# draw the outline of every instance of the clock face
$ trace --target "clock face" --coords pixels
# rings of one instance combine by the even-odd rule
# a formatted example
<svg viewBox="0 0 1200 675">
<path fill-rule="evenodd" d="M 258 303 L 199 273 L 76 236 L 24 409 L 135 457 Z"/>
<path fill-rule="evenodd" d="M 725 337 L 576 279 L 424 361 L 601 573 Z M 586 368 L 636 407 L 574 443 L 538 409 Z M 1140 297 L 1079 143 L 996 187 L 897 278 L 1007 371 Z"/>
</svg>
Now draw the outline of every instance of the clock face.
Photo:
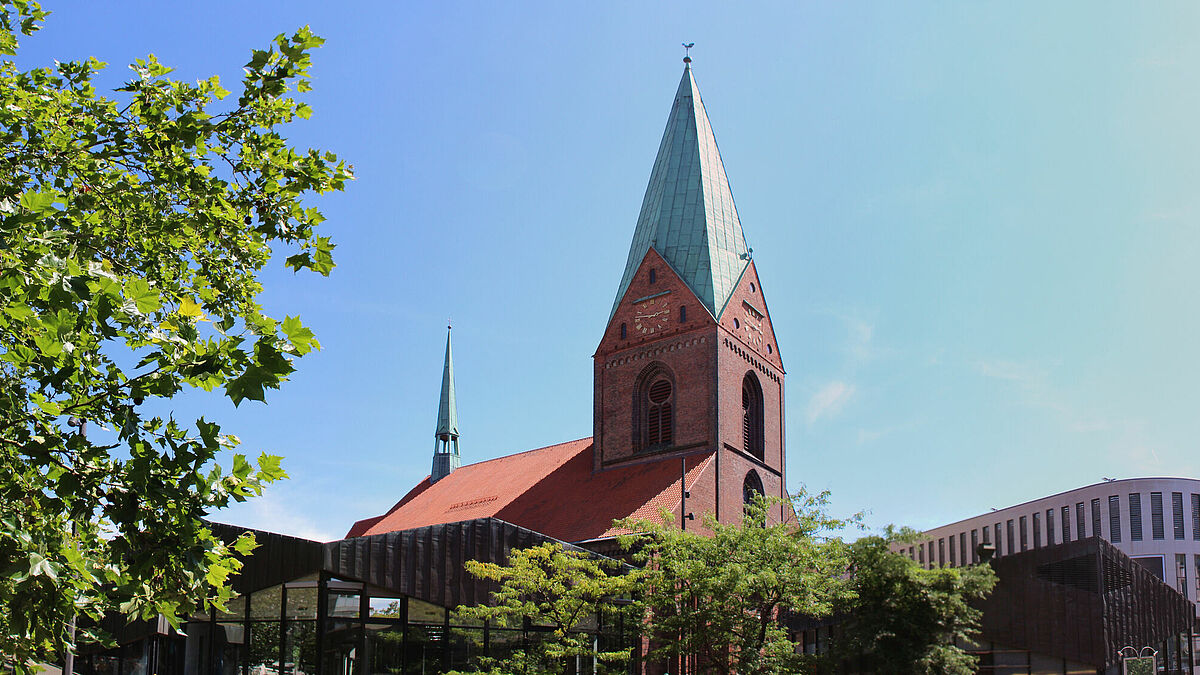
<svg viewBox="0 0 1200 675">
<path fill-rule="evenodd" d="M 670 321 L 671 310 L 667 303 L 666 298 L 653 298 L 634 305 L 634 330 L 643 336 L 650 335 L 665 329 Z"/>
<path fill-rule="evenodd" d="M 743 325 L 747 342 L 756 348 L 761 348 L 763 341 L 763 330 L 762 326 L 763 318 L 762 314 L 746 303 L 743 303 L 744 317 Z"/>
</svg>

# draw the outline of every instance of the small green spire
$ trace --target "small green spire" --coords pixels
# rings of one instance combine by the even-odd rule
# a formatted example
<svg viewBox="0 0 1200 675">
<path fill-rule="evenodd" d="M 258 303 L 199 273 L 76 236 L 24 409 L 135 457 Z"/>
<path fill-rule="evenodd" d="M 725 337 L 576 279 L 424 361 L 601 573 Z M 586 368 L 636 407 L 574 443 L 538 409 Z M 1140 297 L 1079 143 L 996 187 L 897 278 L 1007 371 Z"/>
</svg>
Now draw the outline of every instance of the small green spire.
<svg viewBox="0 0 1200 675">
<path fill-rule="evenodd" d="M 698 297 L 714 317 L 719 317 L 743 271 L 749 263 L 750 255 L 714 135 L 690 67 L 689 55 L 673 104 L 645 194 L 623 276 L 610 315 L 610 321 L 648 250 L 654 248 Z"/>
<path fill-rule="evenodd" d="M 459 450 L 459 436 L 454 381 L 451 339 L 451 326 L 448 324 L 444 366 L 437 424 L 435 432 L 435 449 L 431 474 L 431 484 L 450 474 L 461 465 Z"/>
</svg>

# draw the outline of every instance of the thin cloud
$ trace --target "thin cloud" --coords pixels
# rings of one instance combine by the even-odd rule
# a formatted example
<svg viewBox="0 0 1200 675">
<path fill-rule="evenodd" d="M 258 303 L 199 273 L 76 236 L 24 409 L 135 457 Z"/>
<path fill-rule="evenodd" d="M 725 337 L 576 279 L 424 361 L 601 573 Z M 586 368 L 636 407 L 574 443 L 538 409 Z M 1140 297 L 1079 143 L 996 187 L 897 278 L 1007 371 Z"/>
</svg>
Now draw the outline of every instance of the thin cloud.
<svg viewBox="0 0 1200 675">
<path fill-rule="evenodd" d="M 341 538 L 341 533 L 333 533 L 302 514 L 313 507 L 310 500 L 298 500 L 305 503 L 294 503 L 290 495 L 284 490 L 268 488 L 261 497 L 254 498 L 246 502 L 234 505 L 215 514 L 218 521 L 244 527 L 279 533 L 320 542 L 331 541 Z"/>
<path fill-rule="evenodd" d="M 855 392 L 855 386 L 841 381 L 833 381 L 826 384 L 810 398 L 806 411 L 807 423 L 812 424 L 820 419 L 834 417 L 840 412 L 853 396 Z"/>
</svg>

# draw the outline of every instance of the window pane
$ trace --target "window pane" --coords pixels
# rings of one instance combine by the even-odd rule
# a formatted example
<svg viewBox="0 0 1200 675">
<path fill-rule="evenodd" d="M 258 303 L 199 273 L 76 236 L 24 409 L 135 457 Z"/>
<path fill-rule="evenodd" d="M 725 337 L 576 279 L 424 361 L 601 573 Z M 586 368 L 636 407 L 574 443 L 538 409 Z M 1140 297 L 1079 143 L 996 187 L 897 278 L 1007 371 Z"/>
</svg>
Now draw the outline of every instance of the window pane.
<svg viewBox="0 0 1200 675">
<path fill-rule="evenodd" d="M 369 623 L 365 625 L 367 653 L 365 663 L 366 670 L 365 675 L 392 675 L 400 671 L 402 666 L 404 645 L 404 629 L 402 625 L 390 624 L 375 624 Z"/>
<path fill-rule="evenodd" d="M 1101 518 L 1101 512 L 1100 499 L 1096 498 L 1091 500 L 1092 530 L 1092 536 L 1098 537 L 1102 537 Z"/>
<path fill-rule="evenodd" d="M 1062 519 L 1063 543 L 1067 543 L 1071 541 L 1071 523 L 1070 510 L 1069 506 L 1062 506 Z"/>
<path fill-rule="evenodd" d="M 222 675 L 238 675 L 242 661 L 246 657 L 245 640 L 245 623 L 217 623 L 215 637 L 215 654 L 217 661 L 217 674 Z"/>
<path fill-rule="evenodd" d="M 330 618 L 359 618 L 360 614 L 360 609 L 361 595 L 356 592 L 349 592 L 336 590 L 332 590 L 328 592 L 327 616 Z"/>
<path fill-rule="evenodd" d="M 258 621 L 250 623 L 250 643 L 248 649 L 249 657 L 248 662 L 251 675 L 263 675 L 278 672 L 278 657 L 280 633 L 280 625 L 278 621 Z"/>
<path fill-rule="evenodd" d="M 1081 540 L 1087 538 L 1085 522 L 1085 506 L 1083 502 L 1076 503 L 1076 517 L 1077 539 Z"/>
<path fill-rule="evenodd" d="M 390 598 L 373 597 L 369 599 L 368 612 L 368 617 L 400 619 L 404 618 L 404 610 L 405 598 Z"/>
<path fill-rule="evenodd" d="M 483 628 L 468 628 L 458 627 L 452 629 L 450 635 L 450 658 L 449 669 L 464 670 L 478 662 L 478 658 L 483 655 L 484 633 Z"/>
<path fill-rule="evenodd" d="M 1053 508 L 1046 510 L 1047 546 L 1054 546 L 1057 542 L 1055 523 L 1055 512 Z"/>
<path fill-rule="evenodd" d="M 287 619 L 316 619 L 319 590 L 315 588 L 287 588 Z"/>
<path fill-rule="evenodd" d="M 281 586 L 274 586 L 251 594 L 250 618 L 259 619 L 278 620 L 281 612 Z"/>
<path fill-rule="evenodd" d="M 327 620 L 322 657 L 322 675 L 355 675 L 355 661 L 357 657 L 358 641 L 361 629 L 359 624 L 345 621 Z"/>
<path fill-rule="evenodd" d="M 422 623 L 435 624 L 441 627 L 445 622 L 445 609 L 437 605 L 425 602 L 415 598 L 408 598 L 408 619 L 409 623 Z"/>
<path fill-rule="evenodd" d="M 1037 550 L 1041 545 L 1041 526 L 1040 513 L 1036 512 L 1032 516 L 1032 523 L 1033 527 L 1032 534 L 1032 547 Z"/>
<path fill-rule="evenodd" d="M 443 671 L 443 657 L 445 649 L 443 641 L 444 635 L 444 627 L 429 625 L 410 625 L 408 629 L 408 639 L 405 645 L 406 660 L 405 669 L 405 674 L 421 675 Z M 353 675 L 350 673 L 336 673 L 332 675 Z M 323 675 L 329 675 L 329 671 L 325 670 Z"/>
<path fill-rule="evenodd" d="M 287 639 L 285 647 L 284 672 L 299 675 L 310 675 L 316 672 L 316 621 L 297 620 L 287 622 Z M 288 589 L 289 603 L 294 589 Z"/>
<path fill-rule="evenodd" d="M 1027 516 L 1019 516 L 1019 550 L 1023 552 L 1027 550 L 1028 546 L 1027 533 Z"/>
</svg>

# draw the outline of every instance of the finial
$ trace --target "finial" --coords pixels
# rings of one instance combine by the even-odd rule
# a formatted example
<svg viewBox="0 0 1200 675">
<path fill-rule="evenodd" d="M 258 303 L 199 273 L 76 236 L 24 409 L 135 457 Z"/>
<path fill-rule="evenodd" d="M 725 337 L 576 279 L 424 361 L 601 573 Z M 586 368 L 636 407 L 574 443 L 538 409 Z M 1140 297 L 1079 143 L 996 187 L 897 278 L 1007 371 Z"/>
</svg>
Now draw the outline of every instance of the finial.
<svg viewBox="0 0 1200 675">
<path fill-rule="evenodd" d="M 685 49 L 685 56 L 683 60 L 684 64 L 690 64 L 692 61 L 690 57 L 690 49 L 694 47 L 695 43 L 693 42 L 691 43 L 682 43 L 682 45 Z"/>
</svg>

